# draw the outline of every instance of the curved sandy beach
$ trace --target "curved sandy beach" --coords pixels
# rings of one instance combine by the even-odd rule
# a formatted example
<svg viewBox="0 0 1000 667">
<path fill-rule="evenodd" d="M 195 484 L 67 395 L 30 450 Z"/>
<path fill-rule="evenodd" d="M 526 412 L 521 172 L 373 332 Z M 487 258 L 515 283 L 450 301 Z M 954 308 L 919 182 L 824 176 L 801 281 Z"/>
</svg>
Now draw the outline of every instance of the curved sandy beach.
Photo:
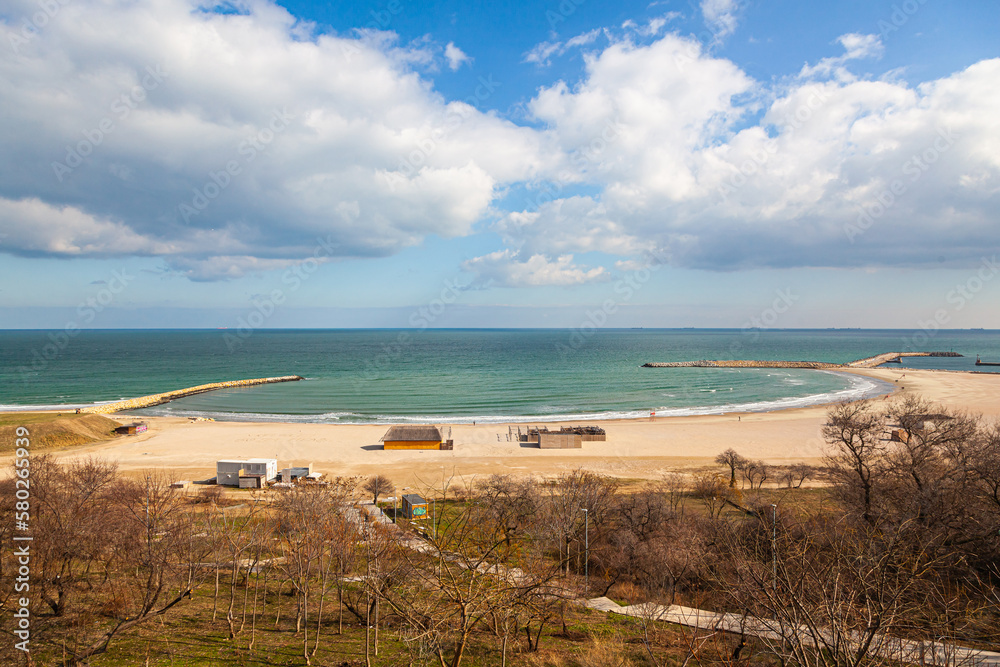
<svg viewBox="0 0 1000 667">
<path fill-rule="evenodd" d="M 731 446 L 745 456 L 778 464 L 800 462 L 817 463 L 825 451 L 821 431 L 828 405 L 771 412 L 609 421 L 599 422 L 607 431 L 607 442 L 587 442 L 578 450 L 540 450 L 507 440 L 508 424 L 453 425 L 454 451 L 383 451 L 379 442 L 386 425 L 342 425 L 287 423 L 195 422 L 182 418 L 145 418 L 150 425 L 148 433 L 78 450 L 65 457 L 97 456 L 117 460 L 123 470 L 161 469 L 174 479 L 204 479 L 214 475 L 216 459 L 243 457 L 278 457 L 279 466 L 313 464 L 314 469 L 329 476 L 382 473 L 390 477 L 398 487 L 440 486 L 442 476 L 469 477 L 494 473 L 550 475 L 580 467 L 624 478 L 655 478 L 667 471 L 708 466 L 716 454 Z M 913 392 L 954 409 L 978 413 L 994 419 L 1000 417 L 1000 375 L 903 369 L 873 369 L 850 371 L 897 384 L 905 393 Z"/>
</svg>

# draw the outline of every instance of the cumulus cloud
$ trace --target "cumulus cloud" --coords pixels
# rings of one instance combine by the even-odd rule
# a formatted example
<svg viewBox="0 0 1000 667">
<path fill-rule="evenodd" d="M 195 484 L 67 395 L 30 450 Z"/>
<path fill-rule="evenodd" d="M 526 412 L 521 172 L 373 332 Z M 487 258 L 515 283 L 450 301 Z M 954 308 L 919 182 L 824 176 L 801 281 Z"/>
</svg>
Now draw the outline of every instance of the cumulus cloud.
<svg viewBox="0 0 1000 667">
<path fill-rule="evenodd" d="M 387 256 L 434 235 L 447 238 L 491 230 L 504 246 L 463 265 L 486 282 L 512 286 L 571 285 L 606 279 L 611 265 L 625 266 L 652 251 L 678 266 L 723 270 L 745 267 L 917 265 L 977 261 L 984 248 L 1000 247 L 1000 87 L 1000 59 L 981 61 L 945 77 L 917 85 L 849 73 L 846 64 L 879 57 L 883 48 L 878 36 L 850 33 L 837 39 L 839 53 L 774 82 L 758 82 L 732 61 L 712 55 L 695 39 L 627 26 L 624 36 L 597 30 L 536 47 L 529 61 L 543 64 L 569 49 L 586 47 L 582 77 L 542 86 L 527 105 L 532 127 L 519 126 L 486 109 L 495 84 L 483 79 L 474 99 L 449 102 L 419 70 L 442 55 L 433 43 L 400 44 L 393 33 L 366 29 L 350 36 L 319 34 L 270 1 L 248 0 L 237 13 L 207 11 L 194 0 L 152 0 L 143 4 L 79 0 L 62 6 L 44 28 L 21 36 L 20 27 L 38 5 L 18 0 L 2 19 L 17 48 L 0 51 L 0 250 L 10 254 L 63 257 L 156 256 L 195 280 L 217 280 L 282 268 L 312 258 Z M 738 4 L 719 0 L 701 5 L 706 18 L 733 27 Z M 530 204 L 511 206 L 513 192 L 526 193 Z M 454 44 L 448 61 L 460 67 L 464 56 Z M 584 252 L 591 267 L 573 261 Z"/>
<path fill-rule="evenodd" d="M 466 54 L 452 42 L 449 42 L 446 46 L 444 54 L 448 62 L 449 68 L 453 71 L 457 71 L 463 63 L 471 62 L 471 58 Z"/>
<path fill-rule="evenodd" d="M 15 3 L 7 13 L 2 32 L 12 35 L 14 48 L 0 50 L 0 232 L 9 234 L 3 252 L 56 256 L 162 255 L 172 267 L 200 278 L 236 276 L 313 256 L 319 244 L 337 256 L 387 256 L 430 235 L 450 237 L 467 234 L 486 213 L 502 185 L 535 177 L 559 156 L 545 147 L 546 136 L 501 119 L 465 102 L 446 102 L 414 68 L 435 54 L 429 43 L 399 45 L 394 34 L 365 29 L 350 37 L 314 33 L 282 8 L 266 0 L 249 0 L 236 11 L 212 11 L 195 0 L 157 0 L 143 4 L 81 0 L 62 5 L 42 29 L 21 34 L 20 26 L 38 9 L 34 2 Z M 452 43 L 445 54 L 454 67 L 467 59 Z M 493 89 L 485 85 L 476 105 L 487 100 Z"/>
<path fill-rule="evenodd" d="M 574 170 L 567 182 L 588 183 L 600 191 L 593 196 L 549 198 L 540 206 L 509 214 L 499 223 L 510 247 L 541 253 L 593 248 L 654 248 L 668 253 L 674 265 L 719 270 L 751 267 L 936 265 L 942 255 L 954 263 L 977 261 L 983 248 L 1000 246 L 996 214 L 1000 200 L 1000 92 L 993 83 L 1000 75 L 1000 60 L 984 60 L 948 77 L 912 87 L 903 82 L 852 77 L 799 78 L 766 89 L 731 62 L 703 53 L 697 43 L 672 34 L 648 46 L 616 43 L 588 60 L 585 78 L 571 87 L 563 82 L 541 90 L 530 107 L 558 139 Z M 839 39 L 850 59 L 878 55 L 878 39 L 851 34 Z M 761 114 L 750 123 L 749 113 Z"/>
<path fill-rule="evenodd" d="M 486 284 L 505 287 L 568 286 L 609 279 L 609 275 L 604 267 L 585 268 L 574 264 L 572 254 L 561 255 L 553 259 L 541 254 L 525 256 L 508 249 L 499 251 L 469 260 L 463 263 L 463 269 L 475 273 L 477 277 L 476 284 Z"/>
</svg>

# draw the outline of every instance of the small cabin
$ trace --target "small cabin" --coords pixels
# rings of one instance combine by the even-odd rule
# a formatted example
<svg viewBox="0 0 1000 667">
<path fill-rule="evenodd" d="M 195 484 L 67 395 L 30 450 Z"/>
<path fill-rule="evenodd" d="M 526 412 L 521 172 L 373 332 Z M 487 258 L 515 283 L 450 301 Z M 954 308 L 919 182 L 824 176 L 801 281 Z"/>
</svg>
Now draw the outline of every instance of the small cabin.
<svg viewBox="0 0 1000 667">
<path fill-rule="evenodd" d="M 427 501 L 421 496 L 417 494 L 404 494 L 401 499 L 401 507 L 404 517 L 409 519 L 422 518 L 427 517 Z"/>
<path fill-rule="evenodd" d="M 438 426 L 428 425 L 399 425 L 391 427 L 381 439 L 383 443 L 383 450 L 445 450 L 453 448 L 453 441 L 445 438 Z"/>
</svg>

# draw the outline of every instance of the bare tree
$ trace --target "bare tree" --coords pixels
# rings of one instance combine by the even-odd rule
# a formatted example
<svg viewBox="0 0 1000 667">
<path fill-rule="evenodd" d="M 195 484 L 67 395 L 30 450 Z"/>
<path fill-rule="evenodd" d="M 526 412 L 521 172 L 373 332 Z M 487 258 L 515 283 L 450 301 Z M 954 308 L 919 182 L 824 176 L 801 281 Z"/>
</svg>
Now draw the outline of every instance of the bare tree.
<svg viewBox="0 0 1000 667">
<path fill-rule="evenodd" d="M 770 474 L 770 467 L 762 460 L 754 460 L 745 459 L 740 469 L 744 478 L 749 485 L 751 490 L 755 489 L 759 490 Z"/>
<path fill-rule="evenodd" d="M 445 517 L 435 537 L 428 538 L 428 549 L 399 552 L 408 564 L 405 578 L 397 577 L 393 586 L 378 586 L 373 589 L 413 630 L 409 640 L 424 642 L 431 647 L 440 665 L 460 666 L 475 631 L 497 621 L 509 630 L 523 622 L 530 641 L 536 646 L 543 624 L 551 617 L 553 601 L 564 595 L 551 585 L 561 563 L 553 563 L 531 548 L 527 533 L 509 531 L 506 521 L 484 502 L 474 502 L 456 508 Z M 538 624 L 537 635 L 530 628 L 533 620 Z M 506 643 L 501 651 L 506 655 Z"/>
<path fill-rule="evenodd" d="M 63 466 L 56 463 L 49 457 L 39 457 L 32 461 L 32 494 L 35 504 L 34 523 L 38 536 L 35 543 L 36 565 L 39 573 L 40 595 L 55 616 L 62 616 L 70 603 L 79 573 L 86 569 L 108 551 L 108 531 L 113 524 L 106 520 L 108 509 L 108 494 L 117 480 L 117 464 L 93 459 Z"/>
<path fill-rule="evenodd" d="M 837 405 L 828 413 L 828 420 L 823 429 L 824 437 L 831 448 L 827 461 L 838 483 L 837 488 L 842 498 L 851 506 L 860 507 L 861 516 L 872 525 L 876 521 L 873 512 L 875 479 L 885 466 L 886 446 L 881 438 L 885 430 L 883 416 L 870 400 Z"/>
<path fill-rule="evenodd" d="M 363 484 L 362 489 L 372 495 L 373 499 L 373 504 L 377 504 L 379 496 L 386 495 L 394 492 L 395 488 L 393 484 L 387 477 L 377 474 L 372 476 Z"/>
<path fill-rule="evenodd" d="M 344 533 L 336 529 L 345 496 L 350 488 L 340 484 L 300 486 L 281 496 L 275 507 L 281 537 L 280 546 L 282 555 L 281 568 L 296 593 L 296 633 L 302 632 L 302 655 L 308 665 L 318 649 L 324 599 L 328 591 L 330 575 L 337 557 L 331 553 L 334 538 Z M 311 651 L 309 646 L 310 606 L 317 606 L 317 631 Z"/>
<path fill-rule="evenodd" d="M 91 657 L 105 652 L 111 642 L 131 628 L 162 615 L 192 596 L 192 591 L 201 583 L 202 577 L 197 564 L 204 555 L 194 534 L 194 524 L 184 512 L 181 497 L 170 488 L 168 480 L 157 474 L 147 474 L 144 480 L 119 480 L 110 491 L 111 504 L 104 520 L 116 519 L 112 548 L 115 576 L 109 580 L 109 593 L 115 601 L 115 607 L 105 607 L 110 611 L 111 623 L 98 629 L 99 638 L 84 645 L 82 649 L 74 650 L 68 664 L 83 664 Z"/>
<path fill-rule="evenodd" d="M 717 455 L 715 460 L 719 465 L 723 465 L 729 468 L 730 474 L 729 486 L 734 489 L 736 482 L 736 472 L 744 467 L 747 461 L 744 457 L 739 455 L 734 449 L 730 448 Z"/>
<path fill-rule="evenodd" d="M 692 490 L 694 496 L 701 499 L 711 518 L 718 518 L 733 492 L 733 486 L 727 486 L 724 480 L 717 474 L 707 473 L 697 477 Z"/>
</svg>

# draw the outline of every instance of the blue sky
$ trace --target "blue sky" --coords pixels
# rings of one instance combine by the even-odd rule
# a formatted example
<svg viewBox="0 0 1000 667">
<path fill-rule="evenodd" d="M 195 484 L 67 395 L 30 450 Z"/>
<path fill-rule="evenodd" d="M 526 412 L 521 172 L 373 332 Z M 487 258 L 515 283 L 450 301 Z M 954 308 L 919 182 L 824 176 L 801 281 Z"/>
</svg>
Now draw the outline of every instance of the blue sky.
<svg viewBox="0 0 1000 667">
<path fill-rule="evenodd" d="M 535 2 L 204 3 L 170 0 L 135 3 L 77 0 L 44 7 L 35 0 L 10 0 L 0 12 L 0 328 L 234 327 L 251 317 L 262 326 L 581 326 L 599 321 L 611 326 L 939 327 L 1000 327 L 1000 220 L 1000 42 L 1000 5 L 993 2 L 739 2 L 728 0 L 641 3 Z"/>
</svg>

